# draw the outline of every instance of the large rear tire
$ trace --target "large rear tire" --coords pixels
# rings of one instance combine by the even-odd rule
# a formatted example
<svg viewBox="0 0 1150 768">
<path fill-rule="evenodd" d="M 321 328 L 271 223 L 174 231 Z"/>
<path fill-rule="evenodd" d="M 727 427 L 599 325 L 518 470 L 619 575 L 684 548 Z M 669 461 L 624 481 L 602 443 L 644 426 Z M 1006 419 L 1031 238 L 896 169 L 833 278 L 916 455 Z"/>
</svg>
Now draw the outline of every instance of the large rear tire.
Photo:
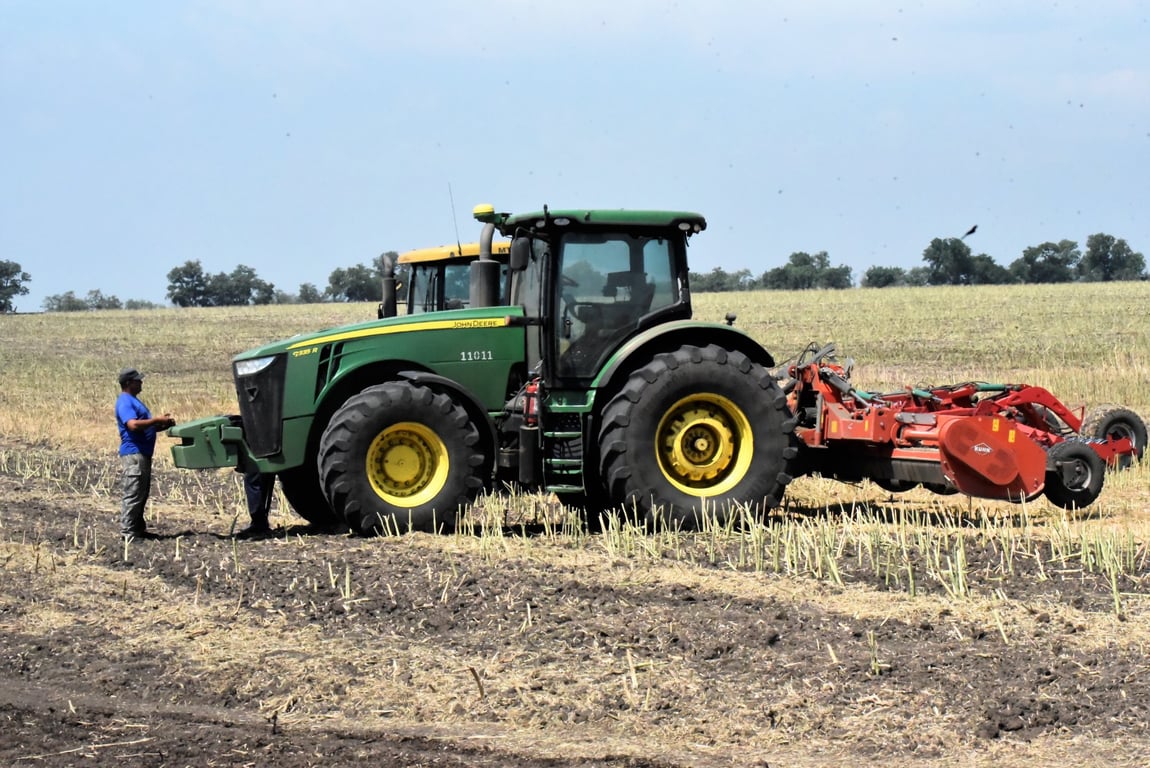
<svg viewBox="0 0 1150 768">
<path fill-rule="evenodd" d="M 1143 458 L 1147 443 L 1147 426 L 1138 414 L 1128 409 L 1112 405 L 1105 405 L 1091 410 L 1084 418 L 1080 432 L 1083 437 L 1098 439 L 1118 438 L 1129 437 L 1136 450 L 1135 456 L 1119 456 L 1116 468 L 1125 469 Z"/>
<path fill-rule="evenodd" d="M 689 529 L 699 528 L 703 514 L 714 515 L 720 523 L 727 521 L 738 505 L 747 504 L 757 516 L 780 503 L 790 476 L 787 465 L 797 454 L 792 433 L 795 423 L 786 406 L 785 396 L 769 372 L 740 352 L 709 345 L 705 347 L 684 346 L 674 352 L 661 354 L 634 372 L 604 410 L 600 435 L 600 470 L 610 502 L 652 527 L 659 525 Z"/>
<path fill-rule="evenodd" d="M 1069 440 L 1054 444 L 1048 451 L 1048 470 L 1046 474 L 1044 493 L 1052 503 L 1065 509 L 1082 509 L 1094 502 L 1100 494 L 1104 483 L 1105 464 L 1101 457 L 1087 444 L 1079 441 Z"/>
<path fill-rule="evenodd" d="M 448 532 L 454 530 L 462 511 L 483 486 L 482 468 L 485 464 L 478 431 L 464 408 L 449 396 L 410 382 L 390 382 L 368 388 L 350 398 L 333 416 L 320 441 L 318 464 L 321 486 L 332 508 L 340 511 L 352 531 L 365 535 L 411 531 Z"/>
</svg>

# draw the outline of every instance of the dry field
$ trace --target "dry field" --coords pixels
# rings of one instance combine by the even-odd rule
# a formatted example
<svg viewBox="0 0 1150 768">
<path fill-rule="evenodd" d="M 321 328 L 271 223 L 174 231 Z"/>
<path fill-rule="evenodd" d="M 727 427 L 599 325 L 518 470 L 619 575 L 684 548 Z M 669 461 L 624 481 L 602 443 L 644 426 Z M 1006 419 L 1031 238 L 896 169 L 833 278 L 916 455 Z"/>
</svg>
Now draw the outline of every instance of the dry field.
<svg viewBox="0 0 1150 768">
<path fill-rule="evenodd" d="M 362 539 L 310 530 L 277 499 L 272 540 L 236 543 L 228 534 L 244 515 L 236 473 L 175 471 L 161 442 L 150 519 L 162 539 L 123 546 L 117 537 L 116 371 L 129 363 L 146 371 L 143 400 L 180 420 L 233 410 L 230 355 L 260 342 L 375 315 L 373 305 L 319 306 L 0 316 L 0 755 L 0 765 L 170 766 L 313 765 L 669 766 L 1014 765 L 1144 766 L 1150 763 L 1150 473 L 1147 464 L 1109 477 L 1101 499 L 1085 513 L 1069 514 L 1040 501 L 1021 506 L 912 492 L 893 497 L 868 484 L 853 486 L 804 477 L 790 486 L 787 506 L 760 525 L 646 536 L 614 523 L 593 536 L 545 496 L 487 496 L 468 515 L 473 529 L 453 535 Z M 855 382 L 875 390 L 977 379 L 1042 384 L 1071 404 L 1120 403 L 1150 419 L 1150 283 L 1110 285 L 702 295 L 698 316 L 719 321 L 727 310 L 782 361 L 811 341 L 833 341 L 856 361 Z"/>
</svg>

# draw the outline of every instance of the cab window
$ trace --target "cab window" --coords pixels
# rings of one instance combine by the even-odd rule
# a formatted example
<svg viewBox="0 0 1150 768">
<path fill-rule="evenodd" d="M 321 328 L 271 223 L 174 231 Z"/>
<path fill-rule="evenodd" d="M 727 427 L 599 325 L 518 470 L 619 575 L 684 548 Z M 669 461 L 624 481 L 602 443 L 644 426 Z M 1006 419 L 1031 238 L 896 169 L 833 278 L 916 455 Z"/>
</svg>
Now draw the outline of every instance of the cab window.
<svg viewBox="0 0 1150 768">
<path fill-rule="evenodd" d="M 642 317 L 679 301 L 678 283 L 673 278 L 673 259 L 672 242 L 666 238 L 615 234 L 608 236 L 588 234 L 571 234 L 563 238 L 560 249 L 557 305 L 560 315 L 557 325 L 559 357 L 557 373 L 561 376 L 588 377 L 595 375 L 605 358 L 639 327 Z"/>
</svg>

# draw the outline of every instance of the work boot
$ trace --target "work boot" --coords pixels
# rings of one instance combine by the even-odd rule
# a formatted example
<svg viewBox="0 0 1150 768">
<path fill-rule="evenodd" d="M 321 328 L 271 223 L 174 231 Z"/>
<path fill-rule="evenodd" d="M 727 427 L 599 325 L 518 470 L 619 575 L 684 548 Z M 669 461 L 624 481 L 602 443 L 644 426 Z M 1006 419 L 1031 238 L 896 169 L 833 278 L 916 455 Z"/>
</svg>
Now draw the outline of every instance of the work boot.
<svg viewBox="0 0 1150 768">
<path fill-rule="evenodd" d="M 256 540 L 268 538 L 274 535 L 273 529 L 266 524 L 253 524 L 244 529 L 234 534 L 234 538 L 242 540 Z"/>
</svg>

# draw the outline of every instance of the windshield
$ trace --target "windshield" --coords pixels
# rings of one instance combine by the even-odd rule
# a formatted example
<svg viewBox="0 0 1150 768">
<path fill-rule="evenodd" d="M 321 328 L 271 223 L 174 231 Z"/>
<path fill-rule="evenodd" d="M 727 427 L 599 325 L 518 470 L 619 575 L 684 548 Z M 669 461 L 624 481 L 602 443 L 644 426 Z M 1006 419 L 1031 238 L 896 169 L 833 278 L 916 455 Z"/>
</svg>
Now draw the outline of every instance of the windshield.
<svg viewBox="0 0 1150 768">
<path fill-rule="evenodd" d="M 410 276 L 411 285 L 409 314 L 436 311 L 442 309 L 460 309 L 470 306 L 470 262 L 456 262 L 447 264 L 413 265 Z M 500 304 L 506 304 L 506 281 L 507 265 L 503 263 L 500 284 Z"/>
<path fill-rule="evenodd" d="M 410 281 L 408 314 L 430 311 L 436 310 L 437 276 L 435 267 L 412 265 L 409 277 Z"/>
</svg>

